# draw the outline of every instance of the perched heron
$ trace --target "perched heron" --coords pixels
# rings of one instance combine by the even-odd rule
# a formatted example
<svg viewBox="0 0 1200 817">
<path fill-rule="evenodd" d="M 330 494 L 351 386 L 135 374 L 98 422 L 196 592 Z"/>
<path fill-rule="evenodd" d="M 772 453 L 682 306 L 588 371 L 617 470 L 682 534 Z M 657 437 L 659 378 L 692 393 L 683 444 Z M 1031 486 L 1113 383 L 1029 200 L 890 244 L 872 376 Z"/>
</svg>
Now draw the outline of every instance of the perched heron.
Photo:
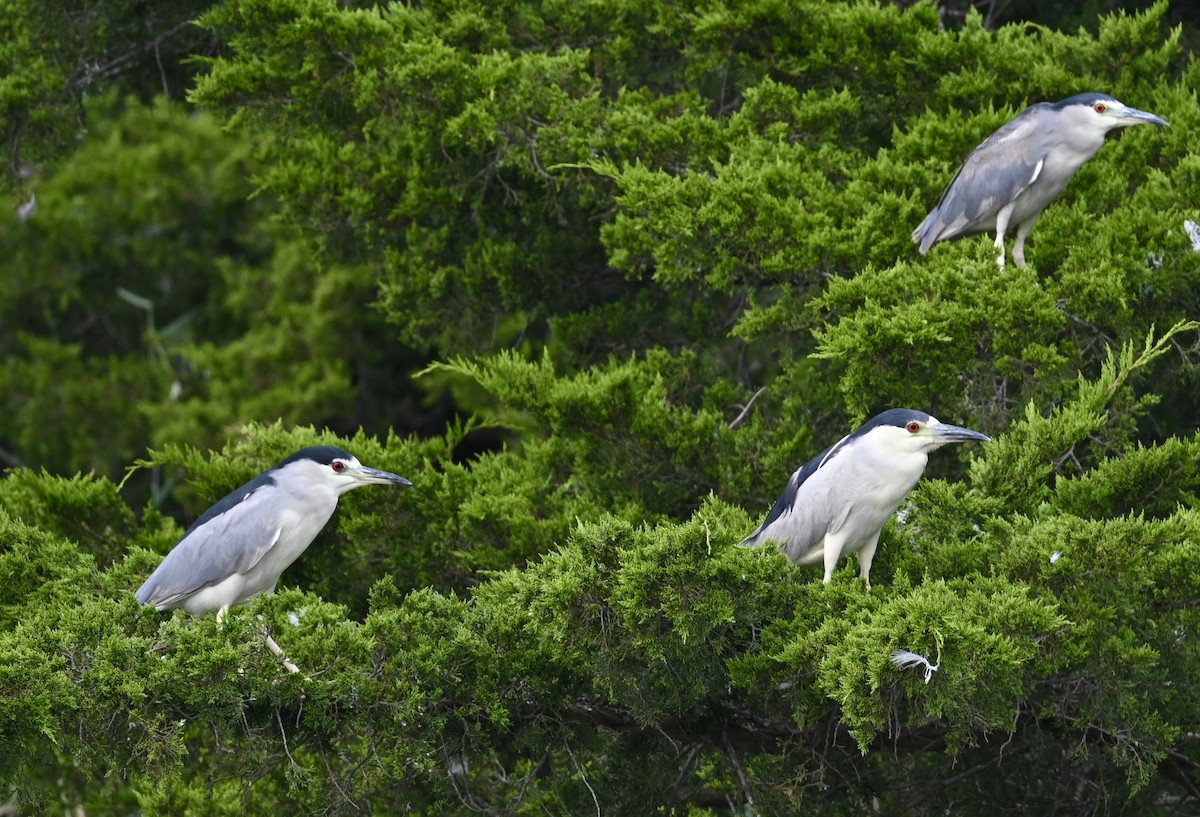
<svg viewBox="0 0 1200 817">
<path fill-rule="evenodd" d="M 1055 103 L 1032 104 L 982 142 L 967 158 L 937 204 L 911 235 L 923 256 L 936 242 L 994 230 L 999 266 L 1005 265 L 1005 235 L 1011 226 L 1017 227 L 1012 257 L 1017 267 L 1025 267 L 1024 242 L 1045 208 L 1059 195 L 1079 168 L 1099 151 L 1109 130 L 1139 124 L 1169 125 L 1156 115 L 1126 106 L 1111 96 L 1086 92 Z"/>
<path fill-rule="evenodd" d="M 412 485 L 405 477 L 364 466 L 346 450 L 330 446 L 304 448 L 225 496 L 202 514 L 191 526 L 136 593 L 137 602 L 163 611 L 181 608 L 194 615 L 216 610 L 219 622 L 230 607 L 245 602 L 262 593 L 273 593 L 282 572 L 306 550 L 331 518 L 341 494 L 365 484 Z M 282 658 L 282 652 L 268 634 L 267 645 Z M 285 660 L 285 665 L 294 672 L 294 666 Z"/>
<path fill-rule="evenodd" d="M 792 562 L 801 565 L 824 563 L 824 581 L 828 583 L 841 557 L 857 551 L 861 576 L 870 588 L 869 572 L 882 528 L 920 478 L 926 466 L 929 453 L 947 443 L 991 440 L 986 434 L 941 422 L 927 413 L 899 407 L 882 412 L 798 469 L 760 527 L 739 544 L 751 547 L 771 540 L 778 544 Z"/>
</svg>

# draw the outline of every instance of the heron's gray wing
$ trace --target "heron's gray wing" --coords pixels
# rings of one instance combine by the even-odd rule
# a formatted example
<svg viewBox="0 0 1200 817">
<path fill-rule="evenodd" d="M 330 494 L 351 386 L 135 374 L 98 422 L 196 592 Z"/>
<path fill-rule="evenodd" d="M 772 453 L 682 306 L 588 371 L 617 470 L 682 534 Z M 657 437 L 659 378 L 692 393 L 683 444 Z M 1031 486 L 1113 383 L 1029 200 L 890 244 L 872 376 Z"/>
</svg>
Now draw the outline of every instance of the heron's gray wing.
<svg viewBox="0 0 1200 817">
<path fill-rule="evenodd" d="M 137 600 L 143 604 L 152 604 L 161 609 L 171 609 L 205 587 L 215 584 L 234 574 L 246 573 L 274 546 L 281 533 L 281 521 L 263 488 L 274 483 L 268 478 L 261 477 L 236 490 L 214 505 L 191 527 L 137 592 Z"/>
<path fill-rule="evenodd" d="M 825 528 L 812 508 L 804 507 L 797 502 L 802 486 L 834 457 L 853 436 L 848 435 L 822 452 L 792 474 L 783 492 L 777 500 L 763 523 L 751 534 L 740 542 L 738 546 L 754 546 L 770 540 L 786 544 L 786 551 L 791 559 L 796 560 L 821 540 L 825 533 Z"/>
<path fill-rule="evenodd" d="M 912 239 L 920 245 L 920 251 L 923 255 L 935 242 L 993 228 L 998 212 L 1032 183 L 1040 172 L 1047 151 L 1036 136 L 1034 119 L 1038 110 L 1045 102 L 1028 108 L 1015 118 L 1001 127 L 979 145 L 966 159 L 938 203 L 913 233 Z"/>
</svg>

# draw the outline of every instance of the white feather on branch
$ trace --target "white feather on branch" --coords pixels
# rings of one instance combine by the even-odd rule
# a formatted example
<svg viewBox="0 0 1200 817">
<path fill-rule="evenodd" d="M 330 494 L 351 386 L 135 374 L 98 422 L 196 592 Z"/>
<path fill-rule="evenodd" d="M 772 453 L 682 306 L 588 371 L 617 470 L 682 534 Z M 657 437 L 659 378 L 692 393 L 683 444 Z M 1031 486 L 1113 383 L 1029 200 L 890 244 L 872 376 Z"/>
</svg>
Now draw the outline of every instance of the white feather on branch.
<svg viewBox="0 0 1200 817">
<path fill-rule="evenodd" d="M 903 669 L 924 666 L 924 679 L 926 684 L 929 683 L 934 672 L 938 671 L 938 664 L 932 664 L 925 656 L 906 650 L 896 650 L 891 653 L 890 661 Z"/>
</svg>

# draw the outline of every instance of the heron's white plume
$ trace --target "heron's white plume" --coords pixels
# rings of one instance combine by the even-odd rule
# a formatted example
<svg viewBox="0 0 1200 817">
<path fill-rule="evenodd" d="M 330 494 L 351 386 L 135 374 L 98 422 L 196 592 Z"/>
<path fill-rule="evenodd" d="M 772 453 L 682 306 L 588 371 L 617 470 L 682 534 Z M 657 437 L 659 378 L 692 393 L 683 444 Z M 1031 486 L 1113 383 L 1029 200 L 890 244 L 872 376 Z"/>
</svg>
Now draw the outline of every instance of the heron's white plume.
<svg viewBox="0 0 1200 817">
<path fill-rule="evenodd" d="M 890 656 L 891 662 L 903 669 L 924 666 L 924 683 L 929 684 L 934 672 L 938 670 L 939 665 L 931 663 L 925 656 L 906 650 L 894 650 Z"/>
</svg>

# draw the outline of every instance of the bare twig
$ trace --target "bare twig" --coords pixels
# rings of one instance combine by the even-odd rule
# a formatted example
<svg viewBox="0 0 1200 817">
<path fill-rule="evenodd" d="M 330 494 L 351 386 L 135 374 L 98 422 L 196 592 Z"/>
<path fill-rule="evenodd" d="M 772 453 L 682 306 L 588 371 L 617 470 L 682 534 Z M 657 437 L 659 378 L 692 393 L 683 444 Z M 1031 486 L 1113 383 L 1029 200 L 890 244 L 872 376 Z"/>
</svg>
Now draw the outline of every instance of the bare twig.
<svg viewBox="0 0 1200 817">
<path fill-rule="evenodd" d="M 743 421 L 747 417 L 750 410 L 757 398 L 765 391 L 766 386 L 759 388 L 743 408 L 737 417 L 729 423 L 728 428 L 733 429 Z"/>
<path fill-rule="evenodd" d="M 729 740 L 727 734 L 722 735 L 726 751 L 738 779 L 746 803 L 752 808 L 755 803 L 750 784 L 746 774 L 740 762 L 737 751 Z"/>
<path fill-rule="evenodd" d="M 597 817 L 601 817 L 602 812 L 598 796 L 588 780 L 578 760 L 570 747 L 568 742 L 564 739 L 564 747 L 576 768 L 580 776 L 592 797 L 596 812 Z"/>
<path fill-rule="evenodd" d="M 282 720 L 278 705 L 275 709 L 276 720 L 278 724 L 285 753 L 293 769 L 298 770 L 303 769 L 295 760 L 290 751 L 285 729 Z"/>
</svg>

